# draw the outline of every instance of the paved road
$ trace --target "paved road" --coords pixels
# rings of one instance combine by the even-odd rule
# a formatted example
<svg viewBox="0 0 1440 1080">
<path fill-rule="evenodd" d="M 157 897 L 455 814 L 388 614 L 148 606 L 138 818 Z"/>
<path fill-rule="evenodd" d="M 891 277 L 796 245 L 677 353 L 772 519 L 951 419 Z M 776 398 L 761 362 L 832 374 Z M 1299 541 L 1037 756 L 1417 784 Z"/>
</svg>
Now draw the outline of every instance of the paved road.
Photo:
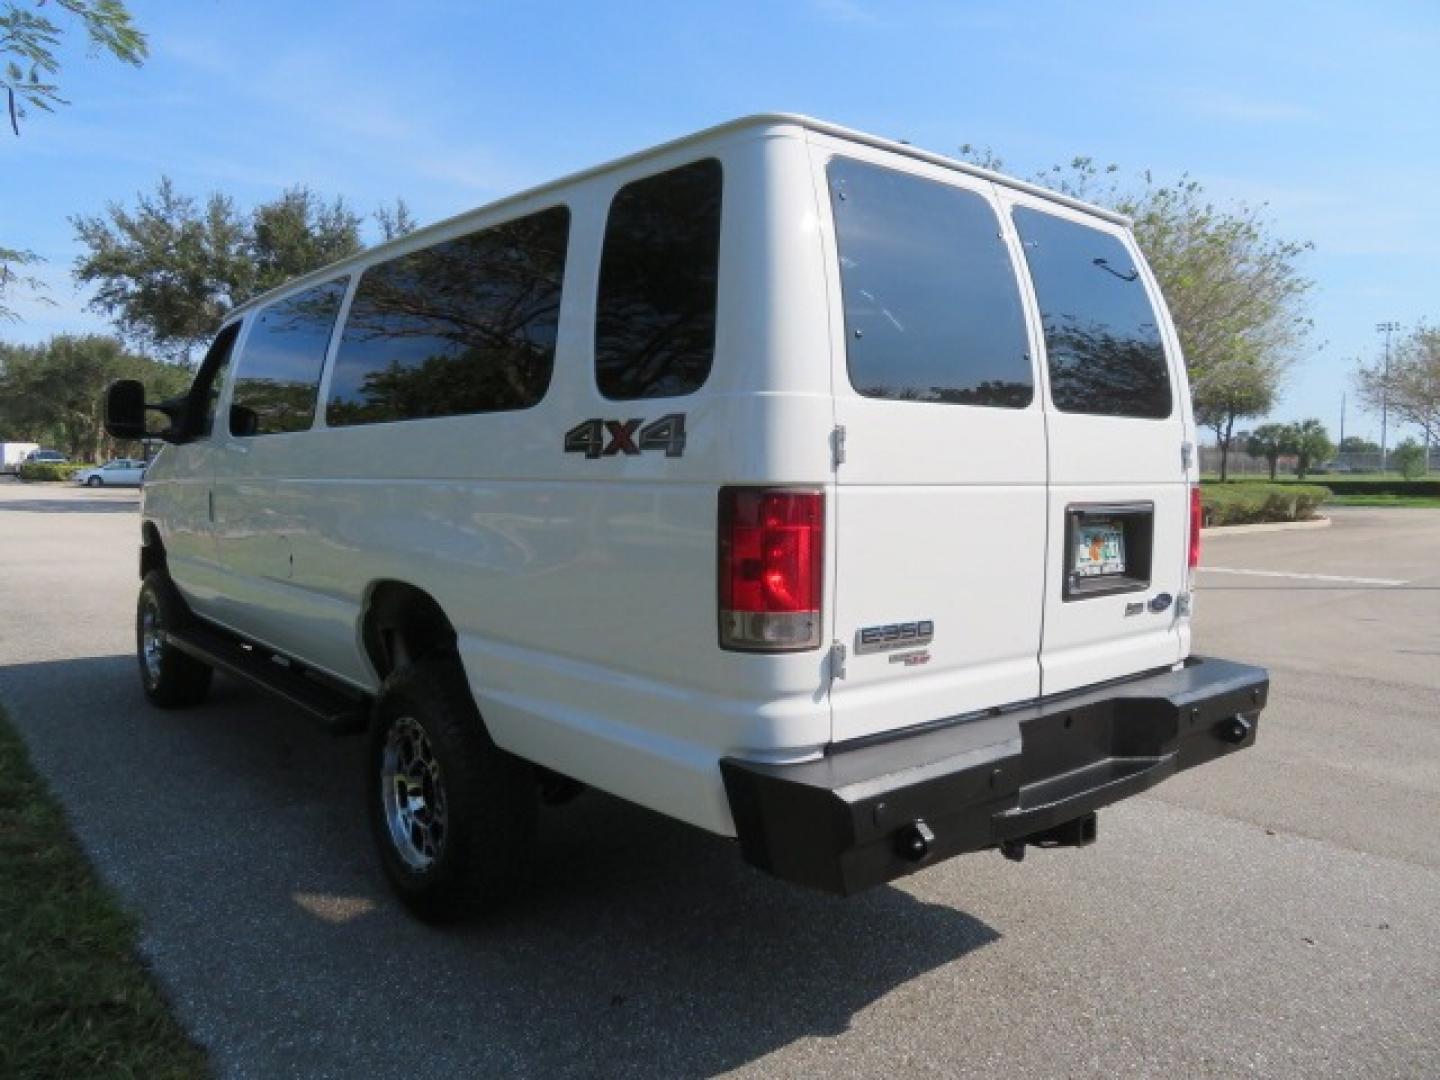
<svg viewBox="0 0 1440 1080">
<path fill-rule="evenodd" d="M 745 868 L 731 844 L 592 794 L 544 819 L 532 899 L 497 925 L 436 932 L 408 920 L 387 897 L 371 861 L 357 784 L 359 745 L 318 736 L 296 715 L 225 679 L 202 711 L 168 715 L 144 707 L 131 655 L 135 496 L 0 483 L 0 694 L 104 875 L 143 917 L 143 949 L 223 1076 L 774 1076 L 1435 1076 L 1440 1070 L 1440 512 L 1350 511 L 1329 530 L 1207 540 L 1206 563 L 1219 568 L 1404 581 L 1389 585 L 1205 571 L 1197 637 L 1201 649 L 1271 664 L 1275 687 L 1256 748 L 1102 813 L 1100 844 L 1078 852 L 1035 852 L 1020 866 L 988 854 L 962 858 L 845 902 L 777 884 Z"/>
</svg>

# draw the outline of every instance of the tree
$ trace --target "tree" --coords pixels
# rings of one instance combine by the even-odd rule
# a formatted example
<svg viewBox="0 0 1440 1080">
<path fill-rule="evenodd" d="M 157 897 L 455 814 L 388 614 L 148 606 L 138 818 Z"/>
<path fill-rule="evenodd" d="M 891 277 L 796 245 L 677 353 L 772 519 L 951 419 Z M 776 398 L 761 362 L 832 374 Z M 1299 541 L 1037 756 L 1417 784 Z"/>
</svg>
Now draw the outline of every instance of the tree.
<svg viewBox="0 0 1440 1080">
<path fill-rule="evenodd" d="M 1323 424 L 1317 419 L 1311 418 L 1293 426 L 1293 450 L 1297 459 L 1297 475 L 1302 481 L 1313 464 L 1322 463 L 1334 456 L 1335 449 Z"/>
<path fill-rule="evenodd" d="M 64 30 L 39 11 L 47 0 L 37 0 L 34 12 L 8 2 L 0 16 L 0 59 L 5 63 L 0 85 L 5 91 L 10 125 L 15 136 L 20 134 L 19 122 L 32 108 L 51 113 L 56 105 L 68 105 L 54 80 L 61 68 L 56 52 Z M 93 52 L 108 52 L 119 61 L 138 67 L 149 56 L 145 35 L 135 27 L 123 0 L 55 0 L 55 7 L 79 18 Z"/>
<path fill-rule="evenodd" d="M 79 240 L 88 250 L 77 259 L 73 272 L 77 281 L 97 289 L 89 306 L 113 319 L 123 339 L 173 357 L 183 356 L 209 339 L 226 312 L 251 296 L 360 250 L 360 219 L 339 198 L 328 204 L 303 185 L 288 189 L 277 199 L 242 215 L 229 197 L 213 192 L 202 205 L 180 192 L 163 176 L 153 194 L 140 193 L 133 211 L 112 202 L 103 216 L 71 218 Z M 396 209 L 395 221 L 409 225 L 408 210 Z"/>
<path fill-rule="evenodd" d="M 39 279 L 26 273 L 17 272 L 16 267 L 32 266 L 42 261 L 34 252 L 23 250 L 0 247 L 0 321 L 15 321 L 19 318 L 7 301 L 7 294 L 14 288 L 24 288 L 37 295 L 44 286 Z M 52 302 L 45 298 L 46 303 Z"/>
<path fill-rule="evenodd" d="M 1159 282 L 1174 321 L 1185 357 L 1198 422 L 1214 431 L 1222 452 L 1221 475 L 1225 479 L 1235 423 L 1240 418 L 1264 415 L 1273 408 L 1287 370 L 1296 359 L 1310 330 L 1305 301 L 1314 284 L 1301 273 L 1300 260 L 1312 245 L 1275 236 L 1261 206 L 1236 203 L 1221 208 L 1208 199 L 1200 182 L 1183 175 L 1174 184 L 1158 184 L 1147 171 L 1136 185 L 1126 185 L 1117 166 L 1101 166 L 1089 157 L 1077 157 L 1067 165 L 1055 165 L 1034 177 L 1035 182 L 1117 210 L 1133 219 L 1136 238 Z M 990 149 L 961 146 L 962 156 L 997 171 L 1004 164 Z"/>
<path fill-rule="evenodd" d="M 1391 460 L 1399 470 L 1404 478 L 1408 480 L 1420 479 L 1428 471 L 1427 460 L 1427 448 L 1412 439 L 1407 439 L 1396 446 L 1391 456 Z"/>
<path fill-rule="evenodd" d="M 391 241 L 412 232 L 419 226 L 403 198 L 397 198 L 393 207 L 381 206 L 375 211 L 373 217 L 381 232 L 382 240 Z"/>
<path fill-rule="evenodd" d="M 1271 481 L 1276 480 L 1279 458 L 1285 454 L 1294 453 L 1296 449 L 1296 431 L 1294 425 L 1271 423 L 1262 425 L 1249 435 L 1246 441 L 1246 452 L 1253 457 L 1264 458 L 1269 464 Z"/>
<path fill-rule="evenodd" d="M 120 341 L 112 337 L 60 335 L 39 346 L 0 345 L 0 429 L 10 436 L 61 447 L 71 458 L 99 460 L 114 453 L 115 443 L 103 431 L 103 395 L 108 384 L 118 378 L 136 378 L 145 384 L 148 398 L 160 399 L 178 394 L 188 385 L 192 374 L 185 366 L 163 363 L 126 351 Z"/>
<path fill-rule="evenodd" d="M 1340 441 L 1338 449 L 1342 453 L 1378 453 L 1380 449 L 1379 444 L 1359 436 L 1347 436 Z"/>
<path fill-rule="evenodd" d="M 1422 325 L 1401 341 L 1393 351 L 1387 377 L 1383 362 L 1368 366 L 1360 364 L 1355 375 L 1355 384 L 1361 400 L 1371 412 L 1380 412 L 1383 407 L 1403 423 L 1409 423 L 1421 429 L 1426 453 L 1440 434 L 1440 328 Z"/>
</svg>

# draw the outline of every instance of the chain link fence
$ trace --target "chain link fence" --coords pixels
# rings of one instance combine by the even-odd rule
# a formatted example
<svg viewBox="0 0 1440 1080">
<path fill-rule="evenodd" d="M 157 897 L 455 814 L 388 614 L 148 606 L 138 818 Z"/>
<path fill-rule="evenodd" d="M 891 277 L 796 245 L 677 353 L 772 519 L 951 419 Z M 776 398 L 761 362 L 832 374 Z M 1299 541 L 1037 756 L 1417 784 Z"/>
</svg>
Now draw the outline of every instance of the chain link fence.
<svg viewBox="0 0 1440 1080">
<path fill-rule="evenodd" d="M 1341 452 L 1331 461 L 1312 468 L 1307 476 L 1381 473 L 1381 455 L 1379 451 L 1368 452 Z M 1270 466 L 1264 458 L 1253 457 L 1237 449 L 1233 449 L 1229 455 L 1228 475 L 1233 478 L 1244 477 L 1268 477 Z M 1222 454 L 1218 447 L 1201 446 L 1200 451 L 1200 468 L 1204 475 L 1219 475 Z M 1294 476 L 1296 460 L 1292 455 L 1281 455 L 1277 476 Z M 1428 472 L 1435 473 L 1440 472 L 1440 446 L 1432 446 L 1429 451 Z M 1393 447 L 1388 454 L 1388 473 L 1399 475 L 1393 459 Z"/>
</svg>

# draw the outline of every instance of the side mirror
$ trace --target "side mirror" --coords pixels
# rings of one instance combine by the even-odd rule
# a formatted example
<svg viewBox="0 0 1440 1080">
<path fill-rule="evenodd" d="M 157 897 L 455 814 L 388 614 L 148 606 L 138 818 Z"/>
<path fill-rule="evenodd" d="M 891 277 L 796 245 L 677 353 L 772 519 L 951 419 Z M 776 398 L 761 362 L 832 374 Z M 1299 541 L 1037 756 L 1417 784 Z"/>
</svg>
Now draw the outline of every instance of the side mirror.
<svg viewBox="0 0 1440 1080">
<path fill-rule="evenodd" d="M 145 423 L 145 401 L 143 384 L 135 380 L 120 380 L 111 384 L 107 391 L 105 405 L 105 431 L 115 439 L 143 439 L 147 433 Z"/>
<path fill-rule="evenodd" d="M 187 398 L 183 395 L 156 403 L 146 403 L 143 385 L 137 380 L 120 380 L 111 384 L 106 392 L 105 411 L 105 430 L 115 439 L 130 439 L 159 438 L 171 443 L 185 442 L 183 426 L 179 421 L 186 413 Z M 158 411 L 170 419 L 170 426 L 158 433 L 148 431 L 145 418 L 147 411 Z"/>
</svg>

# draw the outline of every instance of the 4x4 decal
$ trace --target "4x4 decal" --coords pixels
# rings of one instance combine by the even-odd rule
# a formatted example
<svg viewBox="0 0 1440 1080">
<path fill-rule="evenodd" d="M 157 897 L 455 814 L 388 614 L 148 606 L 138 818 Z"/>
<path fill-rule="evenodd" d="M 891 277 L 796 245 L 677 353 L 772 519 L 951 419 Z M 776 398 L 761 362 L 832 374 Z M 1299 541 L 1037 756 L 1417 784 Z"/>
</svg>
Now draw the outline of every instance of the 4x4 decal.
<svg viewBox="0 0 1440 1080">
<path fill-rule="evenodd" d="M 667 457 L 682 457 L 686 442 L 684 413 L 671 413 L 645 425 L 643 418 L 623 420 L 589 419 L 577 424 L 564 435 L 564 449 L 565 453 L 583 453 L 587 459 L 597 459 L 603 456 L 638 455 L 647 450 L 663 450 Z"/>
</svg>

